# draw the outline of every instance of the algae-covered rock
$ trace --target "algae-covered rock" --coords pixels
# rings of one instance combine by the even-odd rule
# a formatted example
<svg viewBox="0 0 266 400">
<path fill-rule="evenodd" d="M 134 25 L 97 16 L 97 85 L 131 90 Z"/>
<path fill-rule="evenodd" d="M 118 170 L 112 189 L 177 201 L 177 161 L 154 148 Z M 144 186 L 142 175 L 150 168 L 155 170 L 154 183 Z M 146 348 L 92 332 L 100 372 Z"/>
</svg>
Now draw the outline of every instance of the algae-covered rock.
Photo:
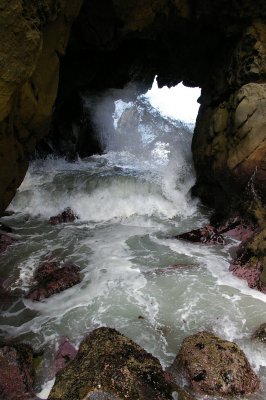
<svg viewBox="0 0 266 400">
<path fill-rule="evenodd" d="M 177 392 L 179 400 L 192 400 L 191 396 L 178 387 L 171 379 L 170 374 L 164 372 L 158 360 L 131 340 L 113 329 L 103 327 L 93 331 L 82 341 L 76 358 L 63 370 L 57 374 L 56 380 L 48 399 L 53 400 L 65 399 L 72 400 L 98 399 L 115 400 L 125 399 L 136 400 L 145 400 L 150 399 L 157 400 L 172 399 L 172 393 Z"/>
<path fill-rule="evenodd" d="M 196 392 L 214 395 L 235 395 L 253 393 L 259 388 L 259 380 L 253 371 L 244 353 L 235 343 L 222 339 L 210 332 L 200 332 L 185 339 L 182 345 L 181 349 L 172 366 L 172 370 L 181 369 L 188 379 L 192 387 Z"/>
</svg>

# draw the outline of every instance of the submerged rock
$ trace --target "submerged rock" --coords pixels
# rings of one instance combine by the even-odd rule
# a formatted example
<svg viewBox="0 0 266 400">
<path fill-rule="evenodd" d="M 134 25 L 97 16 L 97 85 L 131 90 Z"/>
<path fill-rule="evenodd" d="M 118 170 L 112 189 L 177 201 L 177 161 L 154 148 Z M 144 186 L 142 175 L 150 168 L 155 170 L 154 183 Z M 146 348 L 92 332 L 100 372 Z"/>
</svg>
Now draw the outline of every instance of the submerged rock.
<svg viewBox="0 0 266 400">
<path fill-rule="evenodd" d="M 172 393 L 176 391 L 179 400 L 192 400 L 191 396 L 177 386 L 173 381 L 170 374 L 164 372 L 158 360 L 131 340 L 113 329 L 103 327 L 93 331 L 82 341 L 76 358 L 63 370 L 57 375 L 56 380 L 48 399 L 53 400 L 65 399 L 72 400 L 90 399 L 107 400 L 120 400 L 124 399 L 137 400 L 146 400 L 150 399 L 155 400 L 173 399 Z"/>
<path fill-rule="evenodd" d="M 186 240 L 192 242 L 198 242 L 208 244 L 217 244 L 221 245 L 225 244 L 225 241 L 222 235 L 211 225 L 208 225 L 201 228 L 193 230 L 192 231 L 181 234 L 176 235 L 175 238 L 177 239 L 181 239 Z"/>
<path fill-rule="evenodd" d="M 73 211 L 71 208 L 67 207 L 63 212 L 55 216 L 52 216 L 49 220 L 50 224 L 55 225 L 62 224 L 60 223 L 74 222 L 78 217 Z"/>
<path fill-rule="evenodd" d="M 5 233 L 0 233 L 0 254 L 6 251 L 7 248 L 15 242 L 15 240 L 9 235 Z"/>
<path fill-rule="evenodd" d="M 33 393 L 32 388 L 34 376 L 33 361 L 33 352 L 30 346 L 24 344 L 14 345 L 15 346 L 4 345 L 0 347 L 0 396 L 1 400 L 32 400 L 37 398 Z"/>
<path fill-rule="evenodd" d="M 181 349 L 174 362 L 171 368 L 172 371 L 181 370 L 188 379 L 193 389 L 199 393 L 206 393 L 212 395 L 242 395 L 255 392 L 259 387 L 259 380 L 253 371 L 244 353 L 235 343 L 222 339 L 210 332 L 201 332 L 194 335 L 187 337 L 183 342 Z"/>
<path fill-rule="evenodd" d="M 64 264 L 59 268 L 60 263 L 56 260 L 57 261 L 48 261 L 43 263 L 36 271 L 34 277 L 37 282 L 29 291 L 26 295 L 25 298 L 35 301 L 40 301 L 54 294 L 65 290 L 81 282 L 80 269 L 79 267 L 73 264 Z"/>
</svg>

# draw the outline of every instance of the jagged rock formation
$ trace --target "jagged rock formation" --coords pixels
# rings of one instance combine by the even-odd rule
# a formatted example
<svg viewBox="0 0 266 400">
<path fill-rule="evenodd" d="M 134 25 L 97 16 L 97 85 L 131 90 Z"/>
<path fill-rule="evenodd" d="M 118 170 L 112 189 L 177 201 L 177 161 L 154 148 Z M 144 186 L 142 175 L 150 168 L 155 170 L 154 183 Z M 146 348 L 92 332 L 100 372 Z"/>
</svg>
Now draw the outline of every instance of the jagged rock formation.
<svg viewBox="0 0 266 400">
<path fill-rule="evenodd" d="M 33 1 L 13 0 L 9 2 L 2 0 L 0 20 L 1 32 L 1 53 L 0 146 L 0 215 L 10 202 L 27 169 L 27 160 L 37 141 L 49 131 L 51 118 L 53 113 L 52 135 L 61 136 L 63 120 L 66 134 L 82 117 L 80 107 L 75 107 L 80 90 L 85 89 L 95 95 L 100 95 L 108 88 L 120 88 L 129 82 L 138 82 L 138 91 L 143 92 L 150 86 L 156 73 L 160 85 L 174 85 L 181 81 L 188 85 L 202 87 L 201 105 L 193 145 L 193 151 L 198 180 L 195 192 L 224 214 L 230 208 L 244 204 L 245 209 L 251 207 L 251 212 L 263 224 L 266 194 L 265 179 L 265 133 L 266 37 L 266 1 L 237 0 L 232 3 L 228 0 L 211 1 L 165 0 L 125 1 L 119 0 L 88 0 L 73 2 L 62 0 L 51 2 L 47 0 Z M 67 52 L 61 63 L 59 91 L 57 94 L 59 61 L 68 43 Z M 72 20 L 78 15 L 69 38 L 69 32 Z"/>
</svg>

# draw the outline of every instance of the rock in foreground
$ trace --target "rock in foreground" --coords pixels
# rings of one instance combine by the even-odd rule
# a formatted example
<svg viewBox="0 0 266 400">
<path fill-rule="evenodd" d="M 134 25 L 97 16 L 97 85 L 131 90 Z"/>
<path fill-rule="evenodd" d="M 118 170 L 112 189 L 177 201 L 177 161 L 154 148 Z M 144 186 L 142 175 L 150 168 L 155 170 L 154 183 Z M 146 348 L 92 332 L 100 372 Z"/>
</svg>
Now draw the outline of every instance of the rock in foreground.
<svg viewBox="0 0 266 400">
<path fill-rule="evenodd" d="M 0 396 L 1 400 L 32 400 L 37 398 L 33 393 L 32 389 L 34 373 L 33 366 L 33 352 L 29 346 L 21 344 L 22 345 L 10 346 L 5 345 L 0 347 Z"/>
<path fill-rule="evenodd" d="M 70 264 L 63 264 L 60 268 L 59 265 L 60 265 L 59 261 L 52 261 L 45 261 L 37 270 L 34 276 L 36 283 L 29 291 L 26 295 L 25 298 L 35 301 L 40 301 L 54 294 L 65 290 L 81 282 L 80 269 L 78 266 Z"/>
<path fill-rule="evenodd" d="M 177 391 L 179 400 L 191 400 L 191 396 L 178 387 L 171 379 L 171 375 L 164 372 L 158 360 L 135 343 L 115 330 L 110 328 L 103 327 L 95 330 L 86 337 L 81 344 L 76 358 L 63 370 L 57 375 L 55 384 L 48 398 L 50 400 L 68 399 L 69 400 L 93 399 L 104 400 L 120 400 L 124 399 L 137 400 L 146 400 L 150 399 L 155 400 L 173 399 L 172 393 Z"/>
<path fill-rule="evenodd" d="M 194 390 L 199 393 L 206 393 L 212 395 L 242 395 L 255 392 L 259 387 L 259 380 L 251 368 L 249 363 L 242 350 L 234 343 L 222 339 L 212 333 L 206 332 L 200 332 L 185 339 L 182 345 L 181 349 L 172 366 L 172 371 L 181 370 L 185 374 Z"/>
</svg>

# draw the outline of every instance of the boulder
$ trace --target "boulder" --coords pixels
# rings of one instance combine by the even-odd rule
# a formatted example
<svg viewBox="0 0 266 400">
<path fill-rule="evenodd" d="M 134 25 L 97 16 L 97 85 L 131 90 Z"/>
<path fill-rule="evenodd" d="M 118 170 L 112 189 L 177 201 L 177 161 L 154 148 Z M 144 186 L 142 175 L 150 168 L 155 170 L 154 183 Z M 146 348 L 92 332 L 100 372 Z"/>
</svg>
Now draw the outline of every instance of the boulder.
<svg viewBox="0 0 266 400">
<path fill-rule="evenodd" d="M 184 374 L 195 392 L 213 395 L 230 395 L 232 396 L 243 395 L 255 392 L 259 387 L 259 379 L 253 371 L 243 351 L 234 343 L 220 338 L 212 333 L 203 331 L 188 337 L 184 340 L 179 353 L 176 358 L 171 368 L 172 371 L 181 370 Z"/>
<path fill-rule="evenodd" d="M 36 398 L 33 392 L 32 388 L 34 376 L 33 361 L 33 352 L 30 346 L 23 344 L 17 345 L 4 345 L 0 346 L 0 396 L 1 400 L 35 400 Z"/>
<path fill-rule="evenodd" d="M 178 239 L 183 239 L 192 242 L 197 242 L 207 244 L 215 244 L 224 245 L 225 241 L 222 235 L 211 225 L 208 225 L 201 228 L 193 230 L 189 232 L 181 234 L 176 235 L 175 238 Z"/>
<path fill-rule="evenodd" d="M 193 398 L 177 386 L 174 382 L 169 374 L 164 372 L 158 360 L 131 340 L 115 330 L 110 328 L 103 327 L 97 329 L 92 332 L 82 341 L 77 355 L 75 359 L 69 363 L 67 367 L 57 374 L 56 380 L 48 399 L 51 400 L 67 399 L 71 400 L 92 399 L 120 400 L 124 399 L 137 400 L 143 400 L 152 399 L 154 400 L 173 399 L 172 395 L 175 391 L 179 400 L 190 400 Z"/>
<path fill-rule="evenodd" d="M 65 290 L 81 282 L 80 269 L 79 267 L 73 264 L 64 264 L 59 268 L 59 262 L 55 261 L 47 261 L 42 264 L 37 270 L 34 276 L 37 283 L 32 287 L 26 295 L 25 298 L 35 301 L 40 301 L 54 294 Z"/>
<path fill-rule="evenodd" d="M 263 323 L 256 329 L 252 336 L 252 339 L 257 340 L 258 340 L 263 343 L 266 343 L 266 323 Z"/>
<path fill-rule="evenodd" d="M 52 216 L 49 220 L 50 224 L 55 225 L 57 225 L 63 223 L 72 222 L 79 218 L 78 217 L 71 209 L 72 208 L 67 207 L 63 212 L 56 215 L 57 216 Z"/>
</svg>

